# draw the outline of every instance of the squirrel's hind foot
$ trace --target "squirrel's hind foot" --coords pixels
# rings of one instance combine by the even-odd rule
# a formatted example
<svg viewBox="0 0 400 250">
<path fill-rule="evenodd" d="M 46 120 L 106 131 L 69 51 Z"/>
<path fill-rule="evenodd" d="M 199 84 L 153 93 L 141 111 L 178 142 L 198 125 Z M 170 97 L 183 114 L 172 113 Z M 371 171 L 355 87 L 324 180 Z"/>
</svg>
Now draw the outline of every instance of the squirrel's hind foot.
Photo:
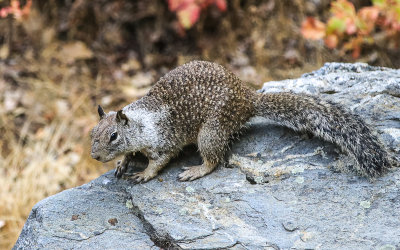
<svg viewBox="0 0 400 250">
<path fill-rule="evenodd" d="M 158 174 L 151 171 L 145 171 L 148 169 L 144 170 L 144 171 L 133 174 L 133 176 L 130 176 L 126 178 L 132 180 L 136 183 L 144 183 L 152 179 Z"/>
<path fill-rule="evenodd" d="M 216 164 L 213 166 L 212 166 L 205 164 L 201 164 L 203 165 L 199 165 L 190 167 L 184 167 L 181 169 L 186 170 L 180 174 L 178 176 L 180 181 L 191 181 L 202 177 L 212 172 L 216 166 Z"/>
</svg>

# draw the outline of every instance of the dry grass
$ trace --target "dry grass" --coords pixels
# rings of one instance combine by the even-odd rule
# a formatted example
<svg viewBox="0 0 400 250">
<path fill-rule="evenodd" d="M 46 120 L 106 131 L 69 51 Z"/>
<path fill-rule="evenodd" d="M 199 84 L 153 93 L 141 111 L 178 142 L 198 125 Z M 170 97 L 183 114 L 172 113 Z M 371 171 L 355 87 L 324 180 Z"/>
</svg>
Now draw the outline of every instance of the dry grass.
<svg viewBox="0 0 400 250">
<path fill-rule="evenodd" d="M 0 191 L 0 249 L 7 249 L 12 247 L 16 240 L 33 205 L 43 198 L 71 187 L 77 186 L 97 177 L 109 169 L 90 159 L 89 152 L 90 148 L 88 134 L 91 128 L 97 121 L 94 105 L 90 98 L 96 91 L 93 85 L 98 85 L 83 68 L 55 62 L 49 59 L 38 62 L 26 61 L 11 67 L 0 63 L 0 182 L 2 187 Z M 21 71 L 33 76 L 23 78 Z"/>
</svg>

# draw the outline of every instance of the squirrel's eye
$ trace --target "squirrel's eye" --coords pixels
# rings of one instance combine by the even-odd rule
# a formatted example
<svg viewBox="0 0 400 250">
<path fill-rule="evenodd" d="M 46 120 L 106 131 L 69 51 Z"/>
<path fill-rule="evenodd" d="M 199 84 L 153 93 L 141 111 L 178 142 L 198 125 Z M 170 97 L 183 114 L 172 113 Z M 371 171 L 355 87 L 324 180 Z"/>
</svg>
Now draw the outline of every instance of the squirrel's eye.
<svg viewBox="0 0 400 250">
<path fill-rule="evenodd" d="M 115 140 L 117 137 L 117 132 L 113 132 L 111 135 L 110 140 L 110 142 Z"/>
</svg>

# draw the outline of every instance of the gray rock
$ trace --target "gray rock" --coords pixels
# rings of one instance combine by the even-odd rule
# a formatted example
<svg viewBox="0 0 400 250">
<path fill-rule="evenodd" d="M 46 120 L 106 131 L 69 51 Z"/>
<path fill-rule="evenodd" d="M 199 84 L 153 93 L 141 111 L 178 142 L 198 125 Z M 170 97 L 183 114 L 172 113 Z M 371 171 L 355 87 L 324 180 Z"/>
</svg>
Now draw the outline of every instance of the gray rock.
<svg viewBox="0 0 400 250">
<path fill-rule="evenodd" d="M 135 185 L 129 180 L 118 180 L 113 177 L 112 171 L 83 186 L 65 191 L 39 202 L 33 209 L 14 248 L 19 249 L 69 249 L 73 248 L 94 249 L 104 248 L 121 249 L 153 249 L 162 248 L 185 249 L 306 249 L 400 249 L 400 169 L 394 169 L 372 183 L 361 177 L 356 176 L 351 172 L 352 160 L 332 144 L 277 126 L 267 124 L 261 119 L 254 119 L 238 141 L 234 142 L 226 164 L 207 176 L 192 182 L 178 182 L 177 178 L 181 167 L 199 164 L 201 160 L 194 148 L 189 147 L 162 172 L 159 177 L 147 183 Z M 366 119 L 376 129 L 389 149 L 398 156 L 400 149 L 400 71 L 357 64 L 331 63 L 298 79 L 266 83 L 261 92 L 282 91 L 316 94 L 343 104 Z M 136 167 L 144 167 L 145 161 L 139 155 Z"/>
<path fill-rule="evenodd" d="M 102 177 L 97 180 L 83 186 L 64 191 L 41 201 L 34 206 L 17 242 L 13 249 L 94 249 L 98 248 L 107 249 L 128 249 L 134 247 L 138 249 L 158 249 L 148 235 L 145 227 L 133 210 L 128 208 L 125 204 L 131 198 L 126 193 L 121 191 L 117 186 L 113 187 L 115 182 L 106 177 Z"/>
</svg>

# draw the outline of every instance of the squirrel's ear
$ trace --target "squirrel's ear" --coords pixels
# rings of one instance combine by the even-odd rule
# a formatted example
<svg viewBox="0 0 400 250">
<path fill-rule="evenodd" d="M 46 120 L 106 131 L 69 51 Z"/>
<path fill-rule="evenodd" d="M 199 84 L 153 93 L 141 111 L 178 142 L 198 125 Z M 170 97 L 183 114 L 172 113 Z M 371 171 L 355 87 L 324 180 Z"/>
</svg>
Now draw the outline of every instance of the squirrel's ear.
<svg viewBox="0 0 400 250">
<path fill-rule="evenodd" d="M 105 112 L 104 111 L 100 105 L 98 105 L 98 111 L 100 119 L 101 119 L 105 116 Z"/>
<path fill-rule="evenodd" d="M 123 122 L 125 126 L 126 124 L 127 126 L 129 119 L 128 121 L 128 117 L 124 114 L 122 110 L 120 110 L 117 112 L 116 119 L 116 120 L 118 123 Z"/>
</svg>

